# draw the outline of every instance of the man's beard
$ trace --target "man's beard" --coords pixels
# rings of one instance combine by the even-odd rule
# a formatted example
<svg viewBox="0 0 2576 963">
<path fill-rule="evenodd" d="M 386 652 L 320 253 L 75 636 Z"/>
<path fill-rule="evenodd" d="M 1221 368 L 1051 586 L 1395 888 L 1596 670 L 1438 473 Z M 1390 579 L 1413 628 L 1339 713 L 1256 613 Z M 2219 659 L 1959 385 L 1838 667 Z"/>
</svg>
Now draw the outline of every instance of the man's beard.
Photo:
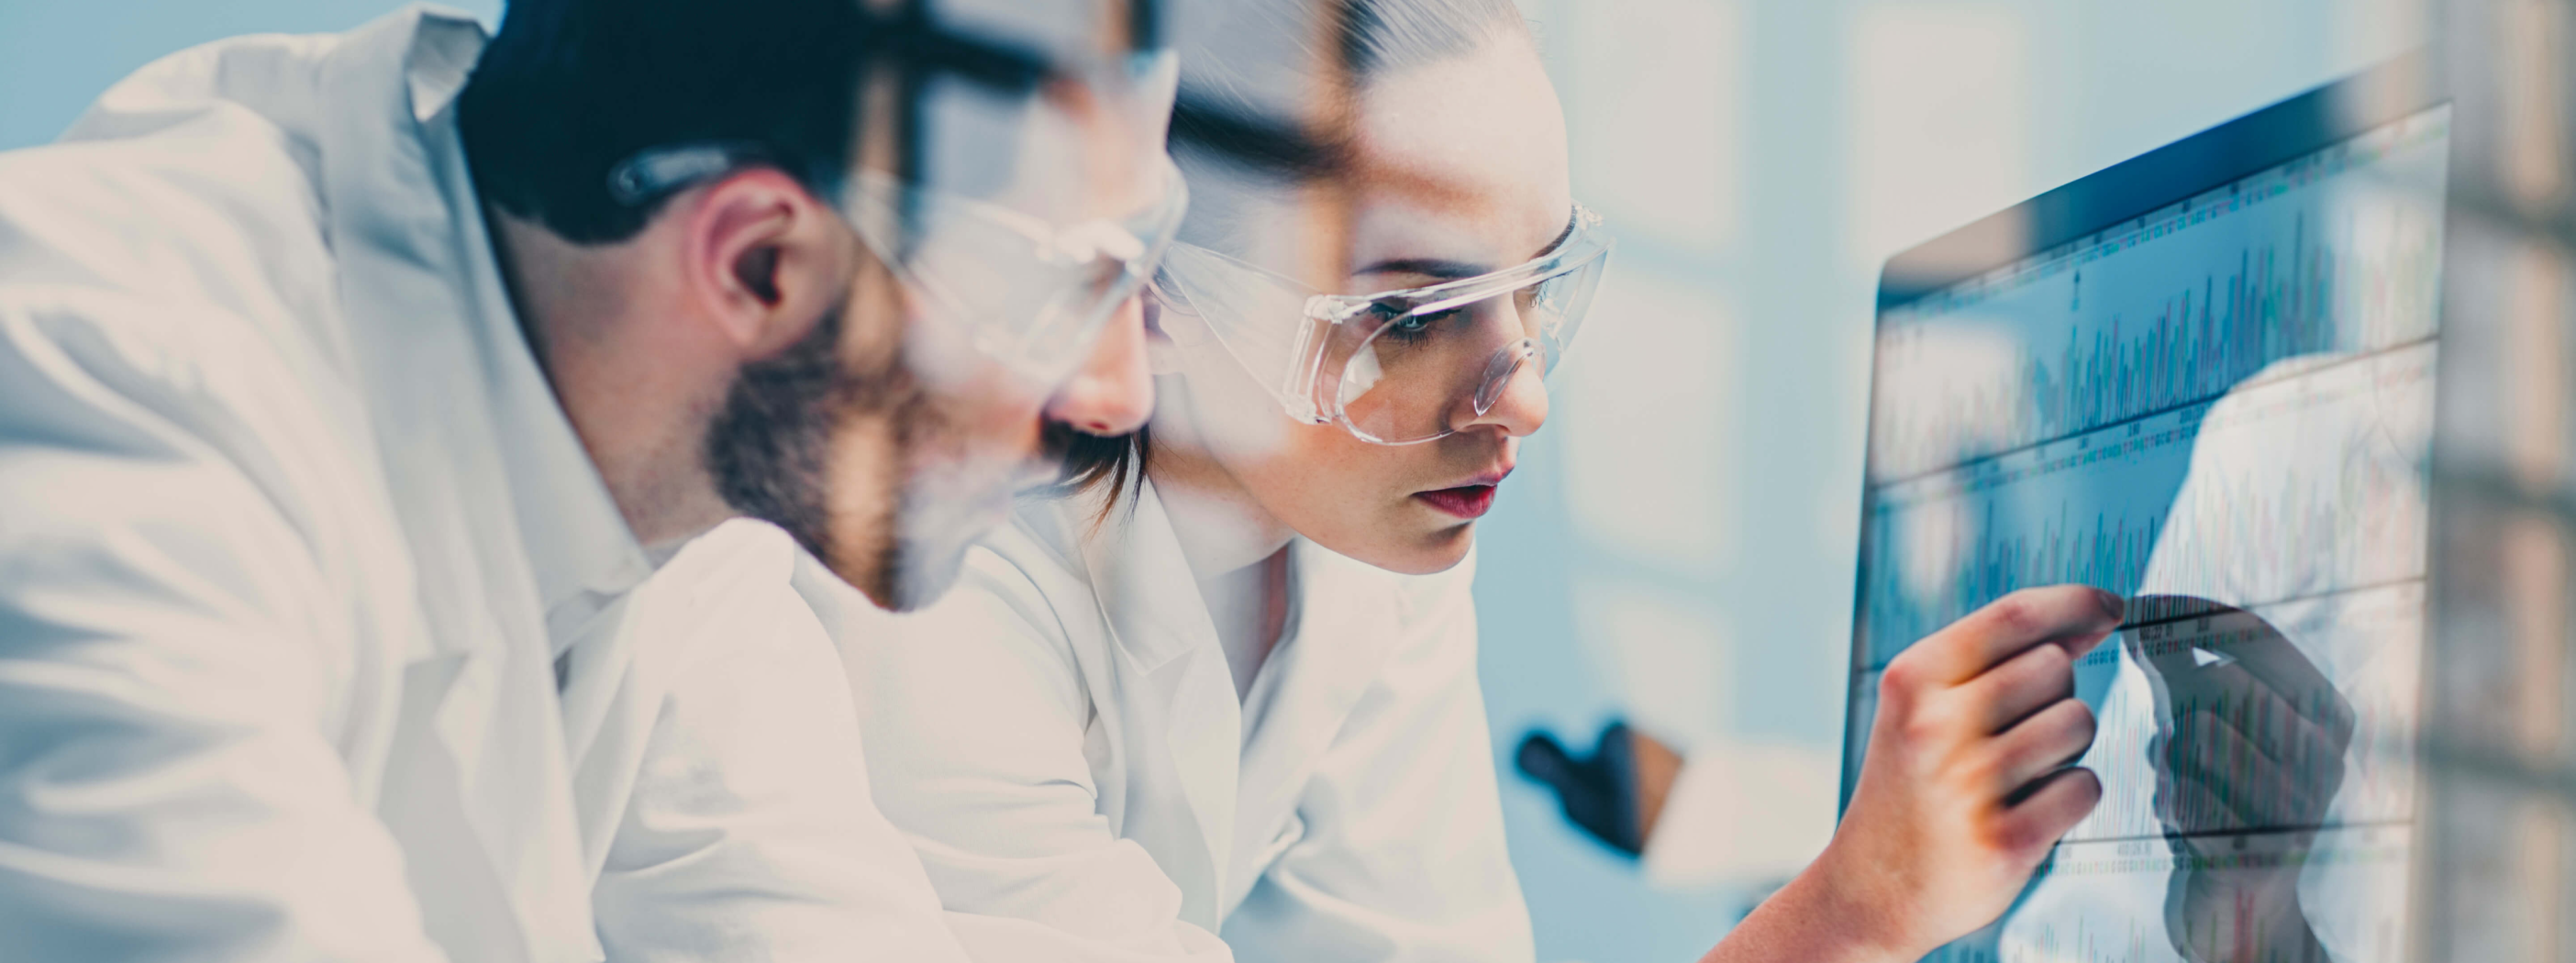
<svg viewBox="0 0 2576 963">
<path fill-rule="evenodd" d="M 778 526 L 829 567 L 883 606 L 909 609 L 921 590 L 907 568 L 910 558 L 902 522 L 909 512 L 906 467 L 917 436 L 926 429 L 930 403 L 895 350 L 885 362 L 855 371 L 842 353 L 843 309 L 835 308 L 818 321 L 814 330 L 775 358 L 745 365 L 705 436 L 703 458 L 722 498 L 735 510 Z M 863 476 L 834 479 L 835 443 L 842 433 L 872 420 L 891 441 Z M 834 519 L 833 485 L 874 485 L 885 497 L 865 500 L 880 517 L 869 519 Z M 866 544 L 847 544 L 835 531 L 868 532 Z"/>
</svg>

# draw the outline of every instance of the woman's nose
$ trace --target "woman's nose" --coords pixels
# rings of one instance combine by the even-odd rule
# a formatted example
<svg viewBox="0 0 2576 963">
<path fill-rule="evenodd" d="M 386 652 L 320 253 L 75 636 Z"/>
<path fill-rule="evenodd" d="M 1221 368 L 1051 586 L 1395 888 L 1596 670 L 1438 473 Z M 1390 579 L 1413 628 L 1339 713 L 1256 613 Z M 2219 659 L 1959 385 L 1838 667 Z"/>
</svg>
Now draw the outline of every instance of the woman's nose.
<svg viewBox="0 0 2576 963">
<path fill-rule="evenodd" d="M 1533 354 L 1524 354 L 1510 368 L 1499 385 L 1486 384 L 1474 395 L 1461 400 L 1462 408 L 1455 429 L 1461 431 L 1477 426 L 1492 425 L 1500 428 L 1508 435 L 1520 437 L 1535 433 L 1546 421 L 1549 411 L 1549 401 L 1543 379 L 1544 359 Z M 1480 405 L 1487 398 L 1490 403 Z"/>
<path fill-rule="evenodd" d="M 1116 310 L 1085 363 L 1051 399 L 1046 411 L 1048 418 L 1093 435 L 1116 436 L 1133 432 L 1144 424 L 1153 409 L 1154 389 L 1146 353 L 1141 299 L 1131 298 Z"/>
</svg>

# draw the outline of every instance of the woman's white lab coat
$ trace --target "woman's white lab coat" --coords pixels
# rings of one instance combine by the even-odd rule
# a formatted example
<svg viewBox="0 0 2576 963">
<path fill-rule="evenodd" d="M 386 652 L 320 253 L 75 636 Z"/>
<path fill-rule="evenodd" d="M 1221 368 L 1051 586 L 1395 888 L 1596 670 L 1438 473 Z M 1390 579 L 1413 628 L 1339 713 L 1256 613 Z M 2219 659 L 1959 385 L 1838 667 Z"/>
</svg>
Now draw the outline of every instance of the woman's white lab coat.
<svg viewBox="0 0 2576 963">
<path fill-rule="evenodd" d="M 879 808 L 911 837 L 949 909 L 1023 917 L 1149 950 L 1185 954 L 1201 930 L 1218 932 L 1240 960 L 1528 961 L 1533 954 L 1528 918 L 1504 844 L 1493 759 L 1477 675 L 1471 561 L 1439 576 L 1397 576 L 1297 540 L 1291 554 L 1299 608 L 1241 704 L 1211 620 L 1162 504 L 1149 484 L 1093 533 L 1094 500 L 1023 502 L 1011 525 L 973 552 L 956 593 L 932 610 L 842 638 L 868 732 L 870 776 Z"/>
<path fill-rule="evenodd" d="M 561 414 L 510 312 L 457 139 L 452 103 L 484 41 L 471 17 L 410 8 L 343 36 L 241 38 L 173 55 L 114 87 L 60 145 L 0 155 L 0 959 L 38 961 L 127 960 L 569 963 L 645 957 L 958 959 L 927 881 L 900 838 L 869 811 L 852 710 L 828 638 L 786 583 L 797 553 L 774 529 L 725 527 L 654 573 Z"/>
</svg>

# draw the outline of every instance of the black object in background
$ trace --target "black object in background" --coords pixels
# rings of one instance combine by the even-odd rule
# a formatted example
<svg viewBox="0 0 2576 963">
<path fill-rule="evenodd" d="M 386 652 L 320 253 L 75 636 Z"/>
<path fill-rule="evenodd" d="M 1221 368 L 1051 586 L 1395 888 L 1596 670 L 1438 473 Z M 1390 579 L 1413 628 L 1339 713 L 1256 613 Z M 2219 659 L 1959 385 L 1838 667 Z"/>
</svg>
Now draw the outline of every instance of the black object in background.
<svg viewBox="0 0 2576 963">
<path fill-rule="evenodd" d="M 1574 757 L 1551 733 L 1541 728 L 1525 735 L 1516 752 L 1515 766 L 1527 777 L 1551 789 L 1557 795 L 1568 819 L 1593 837 L 1633 859 L 1641 853 L 1645 835 L 1640 818 L 1639 782 L 1631 732 L 1625 721 L 1614 721 L 1600 733 L 1589 756 Z"/>
</svg>

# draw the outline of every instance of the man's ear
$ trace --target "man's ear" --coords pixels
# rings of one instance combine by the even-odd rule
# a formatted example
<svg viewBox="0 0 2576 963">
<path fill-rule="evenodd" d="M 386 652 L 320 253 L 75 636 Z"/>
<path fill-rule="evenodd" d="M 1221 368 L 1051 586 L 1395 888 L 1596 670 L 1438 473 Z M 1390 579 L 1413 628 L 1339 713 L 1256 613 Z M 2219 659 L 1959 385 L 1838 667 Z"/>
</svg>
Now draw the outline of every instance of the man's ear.
<svg viewBox="0 0 2576 963">
<path fill-rule="evenodd" d="M 748 358 L 768 357 L 801 339 L 847 293 L 848 232 L 839 228 L 838 216 L 793 179 L 774 169 L 758 168 L 732 174 L 704 189 L 691 206 L 686 224 L 685 265 L 687 294 L 702 306 L 726 339 Z"/>
</svg>

